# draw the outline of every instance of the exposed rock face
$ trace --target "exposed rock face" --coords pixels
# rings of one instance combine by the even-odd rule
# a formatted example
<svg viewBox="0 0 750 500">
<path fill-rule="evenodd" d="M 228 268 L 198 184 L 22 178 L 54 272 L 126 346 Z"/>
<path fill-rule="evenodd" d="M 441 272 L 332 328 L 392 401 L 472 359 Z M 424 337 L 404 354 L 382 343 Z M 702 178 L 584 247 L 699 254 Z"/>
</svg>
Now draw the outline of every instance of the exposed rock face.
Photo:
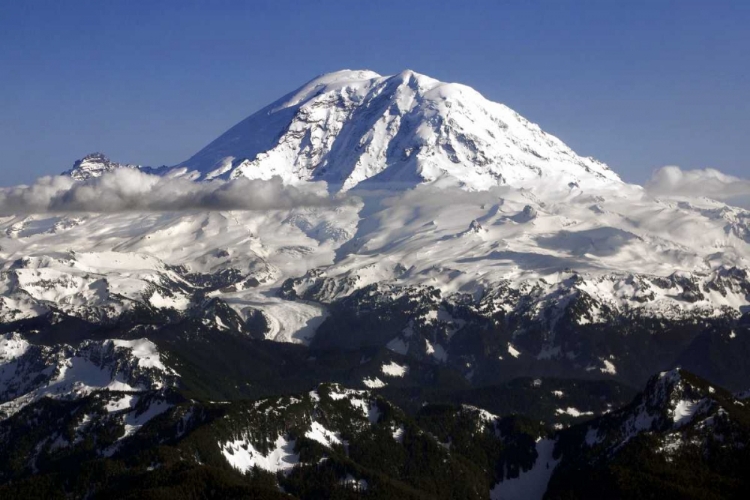
<svg viewBox="0 0 750 500">
<path fill-rule="evenodd" d="M 30 344 L 23 335 L 10 333 L 0 337 L 0 421 L 14 414 L 27 405 L 44 398 L 63 399 L 67 400 L 81 398 L 97 390 L 140 391 L 162 389 L 176 384 L 177 374 L 165 366 L 155 345 L 147 339 L 125 340 L 85 341 L 76 346 L 61 344 L 51 347 Z"/>
<path fill-rule="evenodd" d="M 99 177 L 105 173 L 121 168 L 140 168 L 135 165 L 117 163 L 112 161 L 103 154 L 98 152 L 90 154 L 75 162 L 73 168 L 63 173 L 63 175 L 68 175 L 74 179 L 82 181 L 94 178 Z"/>
<path fill-rule="evenodd" d="M 694 498 L 702 498 L 716 494 L 721 489 L 721 496 L 733 497 L 747 491 L 743 472 L 750 462 L 746 447 L 750 439 L 749 412 L 744 403 L 727 391 L 683 370 L 676 369 L 654 376 L 643 391 L 629 406 L 562 432 L 554 454 L 560 462 L 551 478 L 547 494 L 554 498 L 563 492 L 578 498 L 598 498 L 602 495 L 629 499 L 641 491 L 653 491 L 655 487 L 681 497 L 680 491 L 688 492 Z M 713 481 L 715 477 L 734 478 L 719 486 Z M 670 471 L 657 479 L 655 470 Z M 638 464 L 635 470 L 623 464 Z"/>
</svg>

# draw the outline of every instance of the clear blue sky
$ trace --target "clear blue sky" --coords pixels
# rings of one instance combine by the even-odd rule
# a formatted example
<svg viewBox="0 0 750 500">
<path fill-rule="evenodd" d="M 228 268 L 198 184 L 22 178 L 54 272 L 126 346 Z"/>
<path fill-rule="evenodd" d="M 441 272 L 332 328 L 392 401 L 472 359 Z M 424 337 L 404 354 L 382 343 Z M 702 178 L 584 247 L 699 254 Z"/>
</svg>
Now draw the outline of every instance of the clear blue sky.
<svg viewBox="0 0 750 500">
<path fill-rule="evenodd" d="M 439 79 L 471 85 L 492 100 L 503 102 L 557 136 L 581 154 L 593 156 L 609 164 L 628 181 L 643 182 L 655 168 L 671 163 L 686 168 L 713 167 L 748 178 L 747 146 L 750 140 L 750 1 L 715 1 L 513 0 L 445 2 L 431 1 L 196 1 L 0 1 L 0 185 L 15 184 L 69 168 L 75 159 L 98 150 L 118 161 L 151 165 L 174 164 L 187 158 L 239 120 L 318 74 L 345 68 L 367 68 L 386 75 L 408 68 Z"/>
</svg>

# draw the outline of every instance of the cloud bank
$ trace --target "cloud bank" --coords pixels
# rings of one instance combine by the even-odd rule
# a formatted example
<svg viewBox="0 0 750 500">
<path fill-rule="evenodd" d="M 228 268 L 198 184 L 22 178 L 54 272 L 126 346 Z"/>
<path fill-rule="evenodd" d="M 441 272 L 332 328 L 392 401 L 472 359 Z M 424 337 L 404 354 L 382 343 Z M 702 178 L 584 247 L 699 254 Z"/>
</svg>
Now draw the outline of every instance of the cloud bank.
<svg viewBox="0 0 750 500">
<path fill-rule="evenodd" d="M 676 166 L 666 166 L 655 171 L 652 177 L 645 186 L 648 191 L 655 195 L 669 196 L 670 195 L 692 197 L 706 197 L 745 207 L 750 207 L 750 180 L 728 175 L 714 169 L 683 170 Z"/>
<path fill-rule="evenodd" d="M 347 198 L 329 196 L 325 183 L 309 183 L 298 186 L 284 185 L 279 177 L 268 180 L 252 180 L 244 178 L 228 181 L 217 181 L 201 183 L 152 175 L 135 169 L 119 169 L 84 182 L 76 181 L 66 176 L 53 176 L 40 178 L 33 185 L 0 188 L 0 214 L 62 213 L 67 212 L 100 212 L 105 213 L 133 211 L 237 210 L 261 210 L 284 209 L 306 206 L 330 206 L 348 202 Z"/>
<path fill-rule="evenodd" d="M 170 178 L 149 174 L 137 169 L 118 169 L 82 183 L 66 176 L 52 176 L 39 178 L 33 185 L 0 188 L 0 215 L 48 213 L 85 212 L 111 213 L 132 211 L 259 210 L 288 209 L 298 207 L 327 207 L 356 202 L 358 198 L 378 195 L 385 198 L 384 205 L 400 204 L 439 205 L 470 200 L 483 203 L 493 203 L 513 189 L 505 185 L 483 193 L 467 192 L 461 189 L 440 189 L 434 186 L 419 186 L 399 193 L 395 197 L 393 191 L 354 192 L 331 196 L 324 182 L 313 182 L 292 186 L 283 184 L 279 177 L 268 180 L 253 180 L 242 178 L 229 181 L 196 182 L 186 179 Z M 647 192 L 655 196 L 707 197 L 750 209 L 750 180 L 728 175 L 714 169 L 683 170 L 675 166 L 666 166 L 656 171 L 645 186 Z"/>
</svg>

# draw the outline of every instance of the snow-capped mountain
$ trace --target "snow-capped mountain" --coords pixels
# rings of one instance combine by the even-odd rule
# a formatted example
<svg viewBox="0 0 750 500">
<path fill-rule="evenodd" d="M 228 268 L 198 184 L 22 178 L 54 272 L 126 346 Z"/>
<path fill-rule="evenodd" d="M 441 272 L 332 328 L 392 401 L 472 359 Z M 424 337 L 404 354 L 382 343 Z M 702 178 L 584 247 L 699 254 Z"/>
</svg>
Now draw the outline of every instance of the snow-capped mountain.
<svg viewBox="0 0 750 500">
<path fill-rule="evenodd" d="M 732 370 L 703 355 L 708 344 L 734 358 L 748 341 L 746 316 L 750 305 L 750 212 L 708 199 L 660 196 L 623 182 L 605 164 L 579 157 L 559 141 L 503 105 L 490 102 L 467 86 L 448 84 L 408 71 L 387 78 L 368 71 L 342 71 L 319 77 L 244 120 L 187 161 L 175 167 L 142 171 L 219 187 L 245 177 L 267 179 L 276 176 L 299 187 L 323 179 L 350 202 L 341 205 L 257 210 L 30 214 L 2 218 L 0 319 L 24 323 L 56 314 L 104 325 L 146 317 L 165 323 L 200 317 L 215 328 L 241 331 L 254 337 L 308 345 L 315 349 L 384 347 L 399 355 L 453 368 L 471 383 L 491 383 L 502 377 L 549 374 L 612 378 L 636 385 L 677 362 L 737 390 L 750 368 L 738 361 Z M 127 196 L 127 189 L 111 188 L 116 178 L 85 179 L 121 167 L 97 155 L 78 163 L 74 174 L 88 190 L 110 189 L 113 196 Z M 204 312 L 218 301 L 232 314 L 215 316 Z M 658 329 L 663 337 L 644 354 L 642 347 Z"/>
<path fill-rule="evenodd" d="M 87 155 L 83 158 L 75 162 L 73 168 L 63 173 L 63 175 L 67 175 L 77 180 L 86 180 L 99 177 L 105 173 L 110 172 L 122 168 L 129 168 L 133 169 L 139 167 L 135 165 L 117 163 L 112 161 L 103 154 L 98 152 Z"/>
<path fill-rule="evenodd" d="M 153 390 L 175 385 L 177 374 L 163 364 L 161 356 L 154 344 L 146 339 L 129 340 L 111 339 L 103 341 L 85 341 L 76 346 L 61 344 L 49 346 L 31 344 L 19 333 L 0 334 L 0 421 L 16 413 L 27 405 L 44 398 L 63 400 L 76 399 L 103 389 L 119 391 Z"/>
<path fill-rule="evenodd" d="M 425 182 L 455 184 L 474 190 L 482 190 L 501 185 L 524 186 L 552 185 L 603 186 L 621 183 L 619 177 L 605 165 L 593 159 L 579 157 L 564 144 L 506 106 L 489 101 L 468 86 L 442 82 L 408 70 L 392 76 L 381 76 L 371 71 L 344 70 L 320 76 L 240 122 L 189 159 L 171 170 L 173 175 L 184 175 L 197 179 L 236 178 L 268 179 L 277 175 L 289 183 L 320 179 L 344 190 L 357 186 L 384 185 L 390 188 L 417 185 Z"/>
<path fill-rule="evenodd" d="M 505 106 L 488 101 L 467 86 L 443 83 L 409 71 L 385 78 L 369 71 L 343 71 L 319 77 L 244 120 L 181 165 L 154 169 L 114 163 L 99 153 L 85 157 L 63 176 L 0 191 L 0 440 L 15 451 L 0 457 L 0 466 L 16 452 L 35 457 L 5 477 L 24 477 L 67 458 L 125 456 L 137 449 L 149 468 L 172 460 L 151 454 L 156 443 L 172 442 L 179 458 L 245 472 L 257 467 L 294 476 L 293 464 L 341 460 L 327 485 L 385 485 L 361 450 L 378 441 L 399 457 L 412 445 L 427 449 L 444 476 L 473 477 L 453 496 L 487 498 L 487 485 L 496 484 L 492 495 L 511 498 L 531 483 L 559 490 L 557 471 L 586 466 L 575 457 L 594 458 L 605 464 L 631 441 L 649 440 L 667 461 L 710 425 L 723 422 L 729 393 L 695 389 L 691 376 L 669 370 L 679 365 L 735 392 L 750 388 L 750 212 L 711 199 L 669 195 L 626 183 L 601 162 L 582 157 Z M 532 414 L 535 424 L 510 421 L 473 407 L 419 409 L 431 398 L 462 404 L 488 403 L 491 412 Z M 445 488 L 394 470 L 388 473 L 434 496 Z M 492 452 L 468 472 L 454 454 L 477 457 L 476 439 Z M 379 398 L 384 393 L 421 412 L 417 422 Z M 236 204 L 236 198 L 273 198 L 294 192 L 284 203 Z M 618 412 L 625 399 L 658 372 L 639 401 Z M 29 441 L 20 437 L 40 415 L 49 420 Z M 272 398 L 228 407 L 205 401 Z M 188 428 L 212 437 L 187 439 Z M 584 429 L 575 425 L 589 418 L 598 420 Z"/>
<path fill-rule="evenodd" d="M 749 411 L 744 402 L 724 389 L 683 370 L 675 369 L 655 375 L 630 405 L 564 431 L 559 437 L 554 454 L 556 465 L 546 493 L 551 498 L 566 496 L 580 498 L 636 498 L 649 491 L 663 491 L 671 497 L 708 498 L 712 496 L 735 498 L 744 497 L 749 487 L 742 478 L 750 462 L 747 446 L 750 441 Z"/>
<path fill-rule="evenodd" d="M 725 390 L 680 369 L 657 374 L 629 404 L 622 403 L 603 412 L 584 411 L 580 381 L 524 380 L 512 393 L 513 400 L 549 399 L 555 412 L 572 416 L 579 423 L 550 426 L 543 419 L 499 414 L 471 404 L 421 401 L 418 397 L 416 411 L 408 411 L 386 396 L 372 390 L 351 389 L 336 383 L 314 384 L 306 391 L 248 401 L 202 401 L 185 397 L 172 389 L 96 391 L 76 399 L 37 399 L 0 424 L 0 492 L 11 498 L 23 497 L 31 482 L 33 491 L 65 491 L 77 496 L 128 492 L 131 497 L 143 497 L 158 484 L 160 496 L 178 496 L 184 482 L 222 497 L 263 493 L 262 498 L 354 498 L 372 493 L 388 498 L 539 499 L 564 497 L 574 492 L 576 498 L 638 498 L 657 487 L 667 498 L 710 497 L 719 490 L 722 498 L 743 498 L 748 486 L 746 448 L 750 434 L 746 404 Z M 486 388 L 483 395 L 464 393 L 463 399 L 483 399 L 504 410 L 508 401 Z M 109 481 L 88 481 L 89 474 L 106 475 Z M 578 403 L 567 402 L 571 392 L 578 392 Z M 588 397 L 597 401 L 596 389 Z"/>
<path fill-rule="evenodd" d="M 408 70 L 392 76 L 381 76 L 371 71 L 343 70 L 318 77 L 240 122 L 189 159 L 168 170 L 169 174 L 204 180 L 243 177 L 265 180 L 277 175 L 289 183 L 321 179 L 342 190 L 373 185 L 399 189 L 425 183 L 459 185 L 472 190 L 484 190 L 498 185 L 527 186 L 552 185 L 601 186 L 621 184 L 619 177 L 605 165 L 591 158 L 579 157 L 557 138 L 548 134 L 504 105 L 489 101 L 466 85 L 442 82 Z M 96 153 L 81 159 L 69 173 L 78 179 L 86 179 L 121 166 Z"/>
</svg>

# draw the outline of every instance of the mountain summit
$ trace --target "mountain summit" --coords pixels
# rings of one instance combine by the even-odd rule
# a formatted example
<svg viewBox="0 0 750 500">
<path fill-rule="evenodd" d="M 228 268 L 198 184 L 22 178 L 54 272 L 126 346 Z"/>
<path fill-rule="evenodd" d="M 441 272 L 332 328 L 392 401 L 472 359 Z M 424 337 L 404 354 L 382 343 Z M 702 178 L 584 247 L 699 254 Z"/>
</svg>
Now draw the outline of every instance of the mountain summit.
<svg viewBox="0 0 750 500">
<path fill-rule="evenodd" d="M 78 162 L 65 178 L 43 178 L 34 184 L 0 190 L 0 392 L 0 498 L 55 497 L 141 497 L 158 490 L 163 496 L 184 497 L 186 489 L 257 498 L 433 498 L 438 499 L 647 498 L 750 498 L 750 414 L 746 392 L 750 374 L 750 212 L 713 200 L 628 185 L 601 163 L 580 156 L 503 105 L 490 102 L 468 87 L 443 83 L 409 71 L 385 78 L 367 71 L 344 71 L 319 77 L 238 124 L 182 165 L 135 170 L 95 153 Z M 148 490 L 122 491 L 122 484 Z"/>
<path fill-rule="evenodd" d="M 83 181 L 98 177 L 106 173 L 122 168 L 139 168 L 138 166 L 126 164 L 122 164 L 112 161 L 102 153 L 96 152 L 87 155 L 83 158 L 75 162 L 73 168 L 63 173 L 63 175 L 68 175 L 74 179 Z"/>
<path fill-rule="evenodd" d="M 366 183 L 411 186 L 423 183 L 459 185 L 472 190 L 482 190 L 499 185 L 526 187 L 544 184 L 599 187 L 621 182 L 618 176 L 605 165 L 593 159 L 580 157 L 558 139 L 548 134 L 506 106 L 487 100 L 472 88 L 459 84 L 445 83 L 408 70 L 392 76 L 382 76 L 370 71 L 343 70 L 318 77 L 240 122 L 179 166 L 177 172 L 196 179 L 237 178 L 267 179 L 278 175 L 288 183 L 312 180 L 323 180 L 344 190 Z"/>
</svg>

